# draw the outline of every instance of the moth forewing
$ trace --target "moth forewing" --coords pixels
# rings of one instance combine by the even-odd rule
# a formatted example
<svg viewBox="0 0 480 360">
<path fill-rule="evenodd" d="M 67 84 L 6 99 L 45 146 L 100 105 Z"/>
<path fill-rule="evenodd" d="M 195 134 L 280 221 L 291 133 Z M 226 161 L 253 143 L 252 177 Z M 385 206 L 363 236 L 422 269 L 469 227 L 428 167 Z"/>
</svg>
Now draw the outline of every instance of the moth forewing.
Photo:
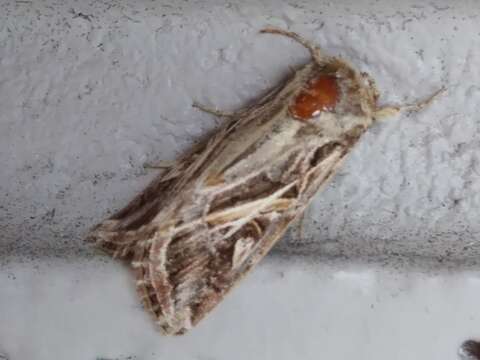
<svg viewBox="0 0 480 360">
<path fill-rule="evenodd" d="M 373 122 L 378 110 L 376 103 L 379 95 L 373 82 L 367 75 L 359 73 L 343 60 L 324 56 L 319 49 L 295 34 L 277 29 L 266 29 L 262 32 L 278 33 L 295 39 L 308 48 L 312 55 L 312 61 L 295 71 L 290 79 L 272 91 L 257 104 L 232 115 L 219 114 L 226 119 L 216 134 L 195 149 L 157 179 L 125 208 L 92 230 L 88 238 L 96 242 L 111 254 L 129 260 L 136 274 L 138 291 L 144 305 L 154 316 L 165 334 L 181 334 L 199 322 L 248 271 L 257 264 L 284 233 L 291 222 L 300 216 L 315 194 L 335 173 L 342 161 L 365 131 Z M 387 108 L 377 114 L 389 113 Z"/>
</svg>

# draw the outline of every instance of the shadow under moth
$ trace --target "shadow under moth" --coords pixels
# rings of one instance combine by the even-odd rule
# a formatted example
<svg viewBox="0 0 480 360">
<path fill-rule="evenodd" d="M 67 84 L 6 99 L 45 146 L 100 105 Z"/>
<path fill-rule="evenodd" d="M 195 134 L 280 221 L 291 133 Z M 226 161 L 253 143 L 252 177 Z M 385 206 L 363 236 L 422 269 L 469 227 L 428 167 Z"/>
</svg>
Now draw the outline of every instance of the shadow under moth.
<svg viewBox="0 0 480 360">
<path fill-rule="evenodd" d="M 282 236 L 291 222 L 300 217 L 314 196 L 334 175 L 344 159 L 366 130 L 379 119 L 397 113 L 402 107 L 376 105 L 379 94 L 369 74 L 359 72 L 342 59 L 325 55 L 318 47 L 294 33 L 269 27 L 260 32 L 288 36 L 305 46 L 311 53 L 311 61 L 292 72 L 290 77 L 257 102 L 237 112 L 229 114 L 196 106 L 222 117 L 225 121 L 214 134 L 163 171 L 150 185 L 124 208 L 92 229 L 87 238 L 114 257 L 127 260 L 135 271 L 137 290 L 145 308 L 152 313 L 161 330 L 166 334 L 182 334 L 195 325 L 220 302 L 227 292 L 250 270 L 259 262 Z M 417 110 L 431 101 L 433 96 L 424 101 L 404 108 Z"/>
</svg>

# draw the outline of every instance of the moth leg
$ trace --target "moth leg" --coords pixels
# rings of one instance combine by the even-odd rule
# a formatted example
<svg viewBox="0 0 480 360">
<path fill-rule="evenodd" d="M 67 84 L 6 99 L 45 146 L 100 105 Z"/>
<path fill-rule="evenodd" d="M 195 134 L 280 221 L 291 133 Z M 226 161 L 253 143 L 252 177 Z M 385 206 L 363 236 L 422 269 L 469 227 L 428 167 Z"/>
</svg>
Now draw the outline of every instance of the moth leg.
<svg viewBox="0 0 480 360">
<path fill-rule="evenodd" d="M 165 169 L 172 168 L 178 162 L 174 161 L 165 160 L 161 160 L 155 163 L 144 163 L 143 166 L 146 169 Z"/>
<path fill-rule="evenodd" d="M 158 170 L 162 171 L 162 178 L 159 182 L 165 182 L 176 178 L 181 175 L 185 168 L 184 164 L 180 160 L 175 161 L 161 160 L 153 164 L 149 163 L 144 163 L 143 168 L 147 170 Z"/>
<path fill-rule="evenodd" d="M 273 27 L 269 27 L 264 29 L 260 30 L 260 33 L 264 33 L 277 34 L 289 37 L 296 41 L 308 49 L 312 56 L 314 60 L 318 63 L 324 63 L 325 59 L 320 48 L 308 40 L 305 39 L 296 33 Z"/>
<path fill-rule="evenodd" d="M 227 112 L 223 111 L 213 108 L 200 104 L 197 102 L 193 102 L 192 107 L 196 108 L 204 112 L 223 118 L 232 118 L 237 114 L 234 112 Z"/>
<path fill-rule="evenodd" d="M 396 106 L 392 106 L 394 105 L 380 107 L 375 110 L 374 117 L 376 121 L 381 121 L 389 117 L 397 115 L 400 111 L 416 112 L 420 111 L 431 104 L 439 95 L 446 91 L 446 87 L 442 87 L 431 95 L 425 99 L 416 102 L 411 104 L 407 104 Z"/>
<path fill-rule="evenodd" d="M 299 238 L 299 240 L 303 240 L 304 238 L 304 231 L 305 215 L 305 211 L 300 214 L 297 224 L 297 235 Z"/>
</svg>

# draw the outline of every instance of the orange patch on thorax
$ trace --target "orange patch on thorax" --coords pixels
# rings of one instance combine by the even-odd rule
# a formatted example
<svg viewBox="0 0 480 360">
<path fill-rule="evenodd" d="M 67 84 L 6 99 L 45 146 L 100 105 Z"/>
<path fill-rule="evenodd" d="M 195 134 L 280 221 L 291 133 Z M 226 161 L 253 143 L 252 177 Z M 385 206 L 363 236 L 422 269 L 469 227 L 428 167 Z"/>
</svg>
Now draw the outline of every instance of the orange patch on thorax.
<svg viewBox="0 0 480 360">
<path fill-rule="evenodd" d="M 322 74 L 309 82 L 305 88 L 297 95 L 293 102 L 289 107 L 289 110 L 293 117 L 303 120 L 307 120 L 318 115 L 323 111 L 333 111 L 339 99 L 339 90 L 336 76 Z"/>
</svg>

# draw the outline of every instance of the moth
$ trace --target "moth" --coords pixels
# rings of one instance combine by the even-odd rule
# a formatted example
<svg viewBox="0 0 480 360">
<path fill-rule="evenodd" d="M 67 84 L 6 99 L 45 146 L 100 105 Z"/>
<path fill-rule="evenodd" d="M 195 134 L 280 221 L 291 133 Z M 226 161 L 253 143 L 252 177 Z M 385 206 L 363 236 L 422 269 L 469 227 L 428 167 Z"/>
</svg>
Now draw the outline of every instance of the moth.
<svg viewBox="0 0 480 360">
<path fill-rule="evenodd" d="M 300 217 L 314 196 L 334 175 L 351 149 L 370 126 L 380 119 L 398 112 L 400 107 L 391 106 L 381 107 L 377 105 L 379 94 L 371 77 L 358 71 L 344 60 L 324 54 L 321 49 L 295 33 L 268 27 L 260 32 L 287 36 L 302 44 L 311 53 L 311 61 L 291 73 L 289 77 L 257 102 L 234 113 L 229 114 L 195 105 L 202 109 L 222 117 L 224 122 L 215 134 L 198 145 L 165 170 L 141 193 L 124 208 L 92 229 L 87 238 L 114 257 L 128 261 L 134 269 L 138 293 L 145 308 L 153 315 L 164 334 L 182 334 L 195 325 L 220 302 L 227 292 L 261 260 L 282 236 L 292 222 Z M 419 108 L 431 100 L 411 105 L 410 109 Z"/>
</svg>

